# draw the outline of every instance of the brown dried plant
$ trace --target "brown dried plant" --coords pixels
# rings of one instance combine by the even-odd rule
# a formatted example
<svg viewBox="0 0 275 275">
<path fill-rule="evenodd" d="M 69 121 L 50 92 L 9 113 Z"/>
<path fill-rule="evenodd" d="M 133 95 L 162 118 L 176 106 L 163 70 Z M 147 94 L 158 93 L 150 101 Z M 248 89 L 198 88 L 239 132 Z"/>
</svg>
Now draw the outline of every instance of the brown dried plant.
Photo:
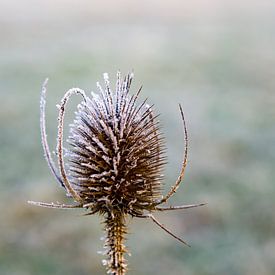
<svg viewBox="0 0 275 275">
<path fill-rule="evenodd" d="M 133 74 L 128 74 L 122 81 L 120 72 L 118 72 L 116 86 L 114 93 L 110 88 L 108 75 L 104 73 L 105 86 L 104 90 L 97 82 L 98 94 L 91 93 L 91 98 L 86 95 L 84 91 L 78 88 L 73 88 L 66 92 L 59 106 L 57 148 L 58 170 L 51 156 L 46 134 L 45 119 L 46 90 L 47 80 L 43 84 L 40 103 L 40 126 L 44 153 L 50 169 L 57 180 L 66 191 L 68 196 L 73 198 L 76 204 L 70 205 L 55 203 L 49 203 L 29 201 L 33 205 L 51 208 L 69 209 L 74 208 L 83 208 L 90 211 L 84 215 L 100 214 L 104 220 L 106 235 L 105 244 L 107 259 L 103 261 L 107 268 L 107 274 L 124 275 L 127 269 L 127 265 L 124 255 L 127 251 L 124 241 L 127 230 L 126 220 L 127 216 L 150 219 L 157 225 L 180 242 L 187 245 L 185 241 L 175 235 L 163 225 L 154 217 L 153 212 L 193 208 L 204 204 L 195 204 L 163 207 L 159 205 L 166 203 L 177 190 L 183 178 L 187 162 L 187 156 L 188 142 L 186 124 L 182 108 L 179 104 L 185 137 L 185 146 L 181 171 L 175 183 L 165 196 L 161 196 L 162 181 L 163 176 L 161 172 L 165 163 L 164 148 L 164 141 L 157 116 L 153 114 L 152 106 L 148 106 L 145 99 L 140 105 L 137 101 L 141 88 L 133 95 L 129 94 Z M 79 104 L 74 122 L 71 126 L 69 140 L 70 148 L 66 151 L 68 166 L 66 170 L 63 155 L 63 136 L 65 105 L 70 97 L 75 94 L 83 96 L 83 101 Z"/>
</svg>

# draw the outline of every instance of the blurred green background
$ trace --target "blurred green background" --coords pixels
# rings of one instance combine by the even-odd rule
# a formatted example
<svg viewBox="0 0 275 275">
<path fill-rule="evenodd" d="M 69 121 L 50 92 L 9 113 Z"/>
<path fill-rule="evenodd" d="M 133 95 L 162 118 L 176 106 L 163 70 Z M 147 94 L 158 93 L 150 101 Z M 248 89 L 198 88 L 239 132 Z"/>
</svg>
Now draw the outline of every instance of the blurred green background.
<svg viewBox="0 0 275 275">
<path fill-rule="evenodd" d="M 147 220 L 129 220 L 129 232 L 127 244 L 133 256 L 129 257 L 129 274 L 214 275 L 268 275 L 275 274 L 275 34 L 275 1 L 228 1 L 224 0 L 190 1 L 171 0 L 167 1 L 103 1 L 73 0 L 37 1 L 32 0 L 10 1 L 0 0 L 0 198 L 0 275 L 93 274 L 106 274 L 98 251 L 102 250 L 103 243 L 100 239 L 103 234 L 101 221 L 97 216 L 81 217 L 82 211 L 51 210 L 27 205 L 27 200 L 70 202 L 52 177 L 43 156 L 39 130 L 39 99 L 41 83 L 49 76 L 47 107 L 47 123 L 49 143 L 54 150 L 56 142 L 57 112 L 56 106 L 67 89 L 77 86 L 87 91 L 96 90 L 96 81 L 102 81 L 102 73 L 108 72 L 114 85 L 117 69 L 125 73 L 133 69 L 135 76 L 132 92 L 143 84 L 142 98 L 147 97 L 161 115 L 160 120 L 166 137 L 168 161 L 166 168 L 165 191 L 174 182 L 179 172 L 183 147 L 183 139 L 178 104 L 182 103 L 187 119 L 190 143 L 189 152 L 189 162 L 184 183 L 170 202 L 174 204 L 208 202 L 207 206 L 197 209 L 156 214 L 160 221 L 191 244 L 191 248 L 186 248 Z M 81 98 L 76 98 L 69 103 L 66 125 L 71 122 L 76 105 Z"/>
</svg>

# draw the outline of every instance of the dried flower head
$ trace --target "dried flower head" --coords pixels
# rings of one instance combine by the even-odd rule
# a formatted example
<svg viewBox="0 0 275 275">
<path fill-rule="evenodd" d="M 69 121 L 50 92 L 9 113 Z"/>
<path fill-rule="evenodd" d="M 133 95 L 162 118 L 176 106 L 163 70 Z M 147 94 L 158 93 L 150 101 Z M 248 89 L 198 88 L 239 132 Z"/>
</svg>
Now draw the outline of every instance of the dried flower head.
<svg viewBox="0 0 275 275">
<path fill-rule="evenodd" d="M 29 202 L 35 205 L 53 208 L 83 208 L 90 211 L 84 215 L 100 214 L 104 219 L 106 235 L 105 244 L 107 259 L 103 262 L 107 267 L 107 274 L 124 275 L 128 266 L 123 256 L 127 251 L 124 243 L 124 239 L 127 232 L 126 219 L 127 215 L 140 218 L 149 218 L 164 230 L 182 243 L 186 244 L 183 240 L 172 233 L 153 216 L 153 211 L 160 211 L 193 208 L 204 204 L 198 204 L 164 207 L 159 206 L 167 201 L 175 193 L 183 178 L 187 160 L 187 133 L 185 121 L 181 106 L 179 106 L 185 135 L 185 145 L 184 156 L 181 170 L 177 180 L 166 196 L 161 196 L 162 180 L 161 172 L 165 161 L 163 137 L 160 132 L 159 122 L 154 114 L 151 106 L 144 101 L 140 104 L 136 103 L 141 87 L 135 95 L 129 95 L 133 74 L 129 74 L 122 80 L 118 71 L 115 92 L 110 89 L 108 74 L 104 73 L 105 86 L 104 90 L 98 83 L 99 92 L 88 97 L 82 89 L 73 88 L 66 92 L 59 105 L 57 154 L 59 170 L 57 169 L 51 156 L 46 137 L 45 122 L 45 100 L 47 79 L 43 85 L 40 104 L 40 122 L 42 141 L 45 156 L 51 171 L 70 197 L 74 199 L 76 205 L 68 205 L 55 203 Z M 68 168 L 65 169 L 63 154 L 63 130 L 65 106 L 68 100 L 74 94 L 80 94 L 84 100 L 79 104 L 74 122 L 71 126 L 69 140 L 70 148 L 66 151 Z"/>
</svg>

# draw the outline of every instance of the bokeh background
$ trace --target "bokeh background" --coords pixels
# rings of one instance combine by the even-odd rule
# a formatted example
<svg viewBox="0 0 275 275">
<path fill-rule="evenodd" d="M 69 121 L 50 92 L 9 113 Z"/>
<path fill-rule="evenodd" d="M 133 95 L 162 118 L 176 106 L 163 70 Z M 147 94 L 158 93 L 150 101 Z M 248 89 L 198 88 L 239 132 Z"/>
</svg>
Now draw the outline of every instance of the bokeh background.
<svg viewBox="0 0 275 275">
<path fill-rule="evenodd" d="M 179 172 L 183 147 L 183 138 L 178 103 L 182 103 L 187 119 L 189 134 L 189 162 L 184 183 L 170 202 L 174 204 L 208 202 L 207 206 L 198 209 L 157 214 L 158 218 L 174 232 L 189 242 L 193 247 L 186 248 L 147 220 L 129 220 L 129 232 L 127 244 L 133 254 L 129 259 L 130 274 L 213 275 L 275 275 L 275 43 L 275 1 L 239 1 L 231 0 L 187 1 L 173 0 L 111 1 L 65 0 L 45 1 L 23 0 L 0 0 L 0 213 L 0 275 L 95 274 L 104 274 L 105 270 L 101 263 L 102 256 L 96 253 L 102 249 L 103 226 L 98 216 L 81 217 L 82 211 L 74 210 L 51 210 L 27 205 L 27 200 L 70 202 L 52 177 L 43 156 L 39 130 L 39 99 L 41 83 L 49 76 L 47 108 L 47 127 L 50 146 L 54 150 L 56 142 L 57 110 L 55 106 L 67 89 L 77 86 L 87 91 L 96 90 L 96 81 L 102 81 L 102 73 L 108 72 L 114 84 L 118 68 L 124 74 L 133 69 L 135 76 L 132 92 L 143 84 L 142 98 L 148 97 L 161 115 L 160 120 L 166 137 L 168 161 L 165 172 L 165 192 L 175 180 Z M 76 98 L 69 103 L 66 125 L 71 122 L 76 105 L 81 98 Z"/>
</svg>

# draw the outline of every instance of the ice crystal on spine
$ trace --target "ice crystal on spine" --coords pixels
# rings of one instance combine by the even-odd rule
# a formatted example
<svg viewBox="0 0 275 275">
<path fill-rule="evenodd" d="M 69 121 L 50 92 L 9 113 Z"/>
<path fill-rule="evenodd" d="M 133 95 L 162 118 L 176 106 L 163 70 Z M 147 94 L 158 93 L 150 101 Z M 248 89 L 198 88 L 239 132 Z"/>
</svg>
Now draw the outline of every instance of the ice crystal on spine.
<svg viewBox="0 0 275 275">
<path fill-rule="evenodd" d="M 160 211 L 193 208 L 204 204 L 198 204 L 164 207 L 158 206 L 166 202 L 175 193 L 183 178 L 187 161 L 187 132 L 183 112 L 180 105 L 180 111 L 182 118 L 185 137 L 185 145 L 184 156 L 181 170 L 177 180 L 166 196 L 161 196 L 162 169 L 165 162 L 163 137 L 160 132 L 159 122 L 150 105 L 145 100 L 139 104 L 137 101 L 141 88 L 132 96 L 129 92 L 133 77 L 132 73 L 121 79 L 121 75 L 118 71 L 115 90 L 111 91 L 108 74 L 104 72 L 105 89 L 97 82 L 98 94 L 92 93 L 89 98 L 82 89 L 72 88 L 66 93 L 58 106 L 59 112 L 58 122 L 57 154 L 59 170 L 57 169 L 51 156 L 46 136 L 45 121 L 45 99 L 47 79 L 42 88 L 40 107 L 40 122 L 42 141 L 45 157 L 52 172 L 58 181 L 77 204 L 73 205 L 67 205 L 55 203 L 29 202 L 35 205 L 53 208 L 84 208 L 90 211 L 86 215 L 98 213 L 104 218 L 106 236 L 104 246 L 106 250 L 107 259 L 102 262 L 106 265 L 108 274 L 121 275 L 126 274 L 127 266 L 124 255 L 127 251 L 124 243 L 127 232 L 126 220 L 127 216 L 143 218 L 150 218 L 153 222 L 182 243 L 186 244 L 183 240 L 173 234 L 152 215 L 153 211 Z M 75 119 L 70 129 L 70 135 L 68 139 L 70 147 L 66 152 L 67 160 L 67 170 L 64 166 L 63 153 L 63 129 L 65 106 L 68 100 L 74 94 L 80 94 L 84 100 L 78 105 Z"/>
</svg>

